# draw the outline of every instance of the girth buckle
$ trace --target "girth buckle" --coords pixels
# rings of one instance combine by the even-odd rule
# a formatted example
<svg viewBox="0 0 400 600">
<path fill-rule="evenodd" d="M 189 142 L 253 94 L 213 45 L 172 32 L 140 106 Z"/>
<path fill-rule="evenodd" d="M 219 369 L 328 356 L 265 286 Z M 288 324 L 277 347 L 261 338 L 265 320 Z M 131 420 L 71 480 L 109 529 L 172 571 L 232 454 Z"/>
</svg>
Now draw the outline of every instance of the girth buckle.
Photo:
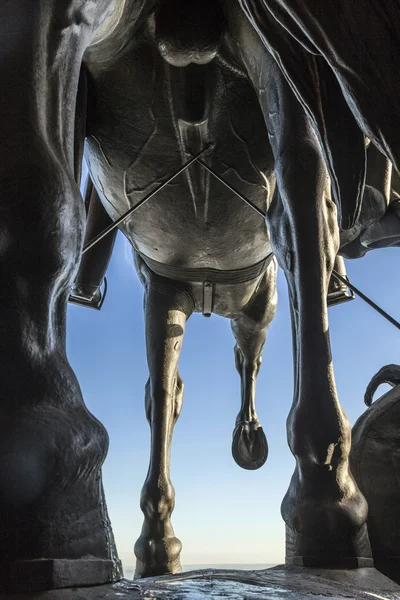
<svg viewBox="0 0 400 600">
<path fill-rule="evenodd" d="M 206 281 L 203 284 L 203 306 L 202 313 L 204 317 L 210 317 L 212 313 L 213 295 L 213 283 Z"/>
</svg>

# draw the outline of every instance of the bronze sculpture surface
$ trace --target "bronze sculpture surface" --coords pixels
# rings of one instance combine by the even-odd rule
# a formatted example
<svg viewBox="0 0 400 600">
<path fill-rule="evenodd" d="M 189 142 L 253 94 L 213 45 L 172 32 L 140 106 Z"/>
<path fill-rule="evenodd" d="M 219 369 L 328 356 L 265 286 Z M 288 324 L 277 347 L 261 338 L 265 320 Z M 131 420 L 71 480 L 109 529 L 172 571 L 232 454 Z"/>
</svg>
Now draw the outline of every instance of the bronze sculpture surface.
<svg viewBox="0 0 400 600">
<path fill-rule="evenodd" d="M 315 137 L 304 113 L 278 69 L 236 5 L 196 3 L 190 7 L 182 3 L 162 3 L 139 28 L 135 40 L 121 58 L 99 61 L 100 47 L 89 49 L 86 59 L 90 113 L 87 126 L 88 145 L 86 154 L 92 178 L 102 201 L 114 221 L 190 157 L 211 143 L 214 147 L 202 160 L 268 212 L 271 244 L 291 283 L 292 299 L 306 332 L 297 332 L 302 344 L 311 343 L 314 363 L 327 361 L 327 337 L 322 327 L 329 277 L 335 254 L 335 211 L 329 196 L 328 180 Z M 136 548 L 138 576 L 177 570 L 180 547 L 168 519 L 175 501 L 162 447 L 170 438 L 169 431 L 180 410 L 181 386 L 176 364 L 185 322 L 193 309 L 201 310 L 204 281 L 185 287 L 177 281 L 177 272 L 186 280 L 185 270 L 239 271 L 264 260 L 267 244 L 265 223 L 242 203 L 234 199 L 197 164 L 180 177 L 180 187 L 168 186 L 120 226 L 139 253 L 138 268 L 146 288 L 147 347 L 150 376 L 146 391 L 146 409 L 152 429 L 152 455 L 149 474 L 141 498 L 146 521 Z M 332 503 L 333 518 L 325 535 L 320 532 L 327 524 L 319 498 L 305 498 L 301 489 L 322 475 L 306 468 L 301 481 L 295 476 L 283 505 L 288 540 L 287 560 L 319 564 L 370 564 L 367 536 L 361 522 L 366 518 L 365 503 L 347 472 L 344 443 L 337 458 L 342 474 L 340 485 L 348 506 Z M 298 393 L 292 414 L 297 416 L 289 429 L 292 444 L 301 444 L 305 425 L 295 426 L 316 392 L 315 380 L 306 375 L 309 365 L 300 353 L 299 368 L 305 370 Z M 232 301 L 225 284 L 221 298 L 215 282 L 214 310 L 230 317 L 245 307 L 238 304 L 238 288 Z M 323 409 L 325 424 L 314 422 L 316 427 L 346 427 L 342 414 Z M 334 455 L 314 431 L 309 441 L 329 466 Z M 302 187 L 313 201 L 303 201 L 299 217 L 294 187 Z M 140 74 L 141 85 L 139 90 L 124 73 Z M 316 258 L 332 253 L 332 264 L 328 269 Z M 330 393 L 318 395 L 318 406 L 325 401 L 337 403 Z M 308 218 L 317 234 L 313 244 L 310 238 Z M 294 298 L 305 293 L 311 296 L 304 304 Z M 252 119 L 242 119 L 244 101 Z M 333 388 L 333 373 L 328 373 L 327 390 Z M 290 234 L 289 217 L 297 233 L 294 240 Z M 338 486 L 333 468 L 329 485 Z M 255 326 L 246 329 L 256 343 Z M 192 54 L 193 39 L 202 52 Z M 266 121 L 269 134 L 268 141 L 262 119 Z M 192 14 L 196 29 L 189 28 Z M 280 194 L 275 193 L 275 173 Z M 160 278 L 168 273 L 173 282 Z M 246 289 L 246 304 L 252 294 Z M 177 10 L 172 18 L 168 8 Z M 293 279 L 298 268 L 299 272 L 296 284 Z"/>
<path fill-rule="evenodd" d="M 351 113 L 361 130 L 391 162 L 398 173 L 400 166 L 397 138 L 399 119 L 396 66 L 400 48 L 399 36 L 400 14 L 396 0 L 383 0 L 378 4 L 371 0 L 359 0 L 350 4 L 344 0 L 328 1 L 322 5 L 316 0 L 239 0 L 242 7 L 281 67 L 282 71 L 312 120 L 317 131 L 332 179 L 333 191 L 337 201 L 342 203 L 341 215 L 343 226 L 347 229 L 358 215 L 361 206 L 363 173 L 365 169 L 359 137 L 352 127 Z M 342 110 L 340 115 L 336 112 L 342 97 L 349 108 Z M 351 127 L 346 132 L 336 130 L 339 123 Z M 353 165 L 347 165 L 343 160 L 351 154 Z M 353 195 L 346 194 L 346 187 Z M 347 134 L 355 134 L 354 140 Z M 351 170 L 355 176 L 352 183 Z"/>
<path fill-rule="evenodd" d="M 399 385 L 375 402 L 358 420 L 353 428 L 353 442 L 351 456 L 351 467 L 359 485 L 366 497 L 369 505 L 368 528 L 375 564 L 378 569 L 398 583 L 400 583 L 400 560 L 399 556 L 400 542 L 400 513 L 399 506 L 400 468 L 400 445 L 399 424 L 400 418 Z"/>
<path fill-rule="evenodd" d="M 288 419 L 288 441 L 296 460 L 296 469 L 282 507 L 287 533 L 287 562 L 301 565 L 353 567 L 373 565 L 366 528 L 367 505 L 349 470 L 350 428 L 337 397 L 330 351 L 326 298 L 330 276 L 339 246 L 337 213 L 321 151 L 336 146 L 328 166 L 343 231 L 355 225 L 362 195 L 365 151 L 364 135 L 359 131 L 339 93 L 334 96 L 353 135 L 355 177 L 339 155 L 342 139 L 328 128 L 326 139 L 320 133 L 321 114 L 313 122 L 303 109 L 281 71 L 236 2 L 149 0 L 40 0 L 33 15 L 28 0 L 6 1 L 1 7 L 3 85 L 8 93 L 1 98 L 0 123 L 4 141 L 1 150 L 1 181 L 4 198 L 2 269 L 9 290 L 2 296 L 4 393 L 0 466 L 0 510 L 9 517 L 0 521 L 0 561 L 8 570 L 10 587 L 17 573 L 40 573 L 37 586 L 55 587 L 69 578 L 69 583 L 101 583 L 119 577 L 119 567 L 103 499 L 100 470 L 107 448 L 106 432 L 84 406 L 78 385 L 65 356 L 65 305 L 75 275 L 83 238 L 84 210 L 78 187 L 84 137 L 88 137 L 88 156 L 94 185 L 111 218 L 116 219 L 195 153 L 210 148 L 203 159 L 266 210 L 271 247 L 288 280 L 292 309 L 295 373 L 294 403 Z M 239 271 L 262 263 L 269 254 L 266 225 L 242 205 L 227 201 L 224 190 L 195 165 L 181 177 L 187 193 L 183 199 L 171 184 L 153 203 L 141 208 L 122 230 L 134 242 L 152 317 L 148 332 L 149 362 L 156 358 L 147 390 L 147 409 L 152 428 L 164 428 L 163 463 L 151 465 L 143 502 L 147 518 L 139 546 L 139 575 L 178 570 L 179 546 L 169 522 L 174 496 L 166 468 L 167 436 L 178 414 L 181 390 L 175 362 L 160 372 L 162 353 L 178 353 L 186 319 L 198 300 L 179 284 L 170 306 L 164 304 L 165 290 L 154 270 L 156 263 L 176 268 Z M 243 302 L 220 310 L 237 320 L 243 312 Z M 256 293 L 255 286 L 244 282 L 247 299 Z M 273 278 L 272 262 L 263 279 Z M 218 307 L 218 286 L 215 282 L 214 306 Z M 263 293 L 274 298 L 267 285 Z"/>
</svg>

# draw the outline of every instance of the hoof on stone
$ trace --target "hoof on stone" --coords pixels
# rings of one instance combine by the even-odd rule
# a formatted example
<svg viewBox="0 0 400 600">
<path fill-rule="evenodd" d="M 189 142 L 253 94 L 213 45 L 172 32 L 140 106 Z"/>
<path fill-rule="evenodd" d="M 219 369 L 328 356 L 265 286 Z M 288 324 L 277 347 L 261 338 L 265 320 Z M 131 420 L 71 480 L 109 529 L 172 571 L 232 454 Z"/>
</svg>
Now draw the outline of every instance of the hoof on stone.
<svg viewBox="0 0 400 600">
<path fill-rule="evenodd" d="M 325 536 L 322 527 L 318 531 L 295 531 L 286 524 L 286 564 L 291 565 L 309 567 L 319 567 L 349 569 L 374 566 L 371 552 L 366 523 L 352 536 L 345 537 L 342 532 L 325 531 Z"/>
<path fill-rule="evenodd" d="M 237 424 L 233 434 L 232 449 L 232 454 L 235 461 L 239 466 L 247 470 L 255 470 L 263 466 L 267 459 L 268 455 L 268 445 L 266 437 L 261 426 L 258 421 L 244 421 Z"/>
<path fill-rule="evenodd" d="M 161 540 L 150 539 L 142 535 L 136 542 L 134 550 L 137 559 L 134 579 L 152 577 L 170 574 L 177 574 L 182 572 L 180 560 L 180 554 L 182 547 L 180 540 L 175 537 L 167 537 Z"/>
</svg>

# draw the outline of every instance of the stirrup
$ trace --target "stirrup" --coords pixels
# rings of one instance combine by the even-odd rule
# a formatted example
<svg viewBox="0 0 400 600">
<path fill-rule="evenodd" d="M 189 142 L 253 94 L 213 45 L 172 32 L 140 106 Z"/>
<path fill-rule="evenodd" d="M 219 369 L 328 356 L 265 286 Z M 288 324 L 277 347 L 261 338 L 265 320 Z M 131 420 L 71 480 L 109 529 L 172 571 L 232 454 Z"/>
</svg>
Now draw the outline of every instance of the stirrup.
<svg viewBox="0 0 400 600">
<path fill-rule="evenodd" d="M 75 304 L 81 306 L 97 310 L 101 310 L 102 307 L 107 294 L 107 280 L 105 276 L 103 283 L 103 290 L 99 288 L 93 297 L 89 297 L 85 294 L 83 289 L 78 288 L 73 288 L 75 292 L 71 292 L 68 300 L 71 304 Z"/>
<path fill-rule="evenodd" d="M 355 299 L 355 295 L 353 291 L 348 287 L 344 283 L 336 281 L 332 276 L 328 288 L 327 303 L 328 307 L 338 305 Z M 350 281 L 346 274 L 342 276 L 348 281 Z"/>
</svg>

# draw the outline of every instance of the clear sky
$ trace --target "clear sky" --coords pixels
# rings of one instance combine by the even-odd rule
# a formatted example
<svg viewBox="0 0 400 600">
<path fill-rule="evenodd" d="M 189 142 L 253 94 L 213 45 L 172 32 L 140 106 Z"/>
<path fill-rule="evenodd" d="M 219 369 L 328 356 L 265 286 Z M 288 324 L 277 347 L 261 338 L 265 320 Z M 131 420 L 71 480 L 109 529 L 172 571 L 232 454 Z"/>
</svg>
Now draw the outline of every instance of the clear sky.
<svg viewBox="0 0 400 600">
<path fill-rule="evenodd" d="M 268 336 L 257 386 L 257 410 L 268 439 L 270 455 L 267 462 L 258 472 L 239 469 L 231 455 L 231 438 L 240 402 L 239 377 L 234 367 L 233 340 L 228 320 L 213 315 L 209 320 L 196 313 L 189 319 L 180 362 L 180 372 L 185 384 L 184 406 L 173 437 L 171 474 L 176 493 L 176 504 L 172 519 L 176 534 L 183 543 L 182 564 L 258 563 L 278 563 L 284 561 L 284 526 L 280 513 L 280 504 L 288 486 L 295 463 L 286 443 L 285 420 L 291 405 L 293 389 L 290 322 L 285 278 L 280 271 L 278 281 L 279 307 Z M 147 472 L 149 453 L 149 429 L 144 412 L 144 386 L 148 376 L 145 353 L 142 287 L 137 277 L 127 241 L 119 234 L 107 276 L 109 292 L 101 312 L 70 305 L 68 311 L 68 356 L 80 382 L 88 409 L 107 427 L 110 438 L 110 449 L 103 470 L 107 503 L 120 556 L 126 566 L 134 564 L 133 545 L 140 533 L 143 516 L 139 507 L 139 494 Z M 359 299 L 331 308 L 329 312 L 333 356 L 340 399 L 352 424 L 364 410 L 363 395 L 370 377 L 384 364 L 400 362 L 400 332 Z M 354 283 L 400 321 L 400 287 L 398 264 L 400 253 L 396 248 L 370 252 L 365 258 L 346 262 L 348 273 Z"/>
</svg>

